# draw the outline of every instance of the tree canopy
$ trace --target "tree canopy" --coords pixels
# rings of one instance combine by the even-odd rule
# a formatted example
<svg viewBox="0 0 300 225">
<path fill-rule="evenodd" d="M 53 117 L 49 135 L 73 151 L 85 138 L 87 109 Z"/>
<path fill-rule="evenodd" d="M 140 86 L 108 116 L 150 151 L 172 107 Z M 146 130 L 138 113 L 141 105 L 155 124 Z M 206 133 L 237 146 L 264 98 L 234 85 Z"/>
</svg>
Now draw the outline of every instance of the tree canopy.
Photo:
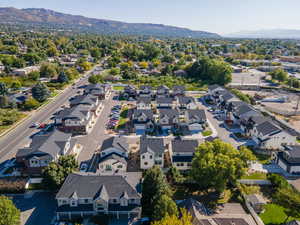
<svg viewBox="0 0 300 225">
<path fill-rule="evenodd" d="M 250 150 L 242 146 L 239 151 L 230 144 L 217 139 L 212 142 L 206 142 L 200 145 L 196 150 L 195 155 L 192 162 L 191 177 L 198 185 L 202 190 L 214 189 L 219 192 L 223 192 L 228 184 L 235 184 L 237 180 L 241 178 L 245 173 L 248 167 L 248 162 L 255 159 L 255 157 Z"/>
<path fill-rule="evenodd" d="M 9 198 L 5 196 L 0 196 L 0 225 L 19 225 L 20 223 L 20 212 Z"/>
<path fill-rule="evenodd" d="M 151 225 L 192 225 L 192 217 L 185 209 L 181 209 L 180 212 L 181 216 L 179 217 L 176 215 L 175 214 L 171 215 L 167 215 L 161 219 L 162 220 L 152 222 Z"/>
<path fill-rule="evenodd" d="M 47 86 L 44 84 L 40 82 L 38 83 L 33 87 L 32 88 L 32 94 L 33 98 L 40 102 L 42 102 L 46 100 L 50 95 L 50 92 Z"/>
</svg>

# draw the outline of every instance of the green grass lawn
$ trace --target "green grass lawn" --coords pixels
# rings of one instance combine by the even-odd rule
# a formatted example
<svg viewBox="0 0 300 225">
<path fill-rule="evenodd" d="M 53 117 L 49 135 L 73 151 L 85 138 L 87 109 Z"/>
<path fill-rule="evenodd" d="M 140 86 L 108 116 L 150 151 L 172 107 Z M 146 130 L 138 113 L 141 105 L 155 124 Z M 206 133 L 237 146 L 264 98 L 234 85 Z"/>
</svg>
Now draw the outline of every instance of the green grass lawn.
<svg viewBox="0 0 300 225">
<path fill-rule="evenodd" d="M 267 175 L 266 173 L 262 173 L 256 172 L 257 173 L 252 173 L 248 175 L 243 176 L 242 179 L 247 179 L 258 180 L 262 180 L 267 179 Z"/>
<path fill-rule="evenodd" d="M 211 130 L 206 130 L 202 132 L 202 134 L 204 137 L 209 136 L 213 133 L 212 132 Z"/>
<path fill-rule="evenodd" d="M 128 108 L 126 107 L 124 107 L 121 112 L 120 115 L 119 124 L 118 122 L 117 129 L 121 129 L 125 128 L 125 124 L 127 123 L 128 119 Z"/>
<path fill-rule="evenodd" d="M 262 164 L 269 164 L 271 160 L 271 156 L 266 155 L 262 154 L 260 154 L 253 152 L 255 155 L 258 161 Z"/>
<path fill-rule="evenodd" d="M 118 91 L 123 91 L 124 90 L 124 86 L 113 86 L 113 90 Z"/>
<path fill-rule="evenodd" d="M 276 204 L 267 204 L 265 208 L 265 211 L 261 214 L 260 215 L 261 218 L 266 225 L 280 224 L 296 219 L 300 220 L 298 219 L 300 218 L 294 218 L 290 217 L 286 222 L 287 217 L 286 213 L 284 211 L 284 207 L 280 206 Z"/>
</svg>

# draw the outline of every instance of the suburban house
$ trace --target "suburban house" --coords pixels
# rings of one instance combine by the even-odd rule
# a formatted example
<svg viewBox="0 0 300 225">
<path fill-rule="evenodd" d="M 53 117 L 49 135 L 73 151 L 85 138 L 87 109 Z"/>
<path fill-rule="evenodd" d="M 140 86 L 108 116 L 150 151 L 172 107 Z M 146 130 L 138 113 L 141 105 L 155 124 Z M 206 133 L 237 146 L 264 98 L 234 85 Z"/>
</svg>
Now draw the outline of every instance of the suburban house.
<svg viewBox="0 0 300 225">
<path fill-rule="evenodd" d="M 76 134 L 88 134 L 92 130 L 93 126 L 95 123 L 95 118 L 94 113 L 90 110 L 92 110 L 92 107 L 82 106 L 84 105 L 79 105 L 71 108 L 66 108 L 62 110 L 57 112 L 54 118 L 55 123 L 59 128 L 61 130 L 65 132 Z"/>
<path fill-rule="evenodd" d="M 171 161 L 173 166 L 180 170 L 187 170 L 191 168 L 191 165 L 195 150 L 199 145 L 199 142 L 196 140 L 189 140 L 175 139 L 171 141 L 170 149 L 169 150 Z"/>
<path fill-rule="evenodd" d="M 136 106 L 137 110 L 151 110 L 151 98 L 149 97 L 139 97 L 136 102 Z"/>
<path fill-rule="evenodd" d="M 148 132 L 153 132 L 155 128 L 153 114 L 152 110 L 142 110 L 134 109 L 131 119 L 135 133 L 138 135 L 140 135 L 144 134 Z"/>
<path fill-rule="evenodd" d="M 60 156 L 73 154 L 77 156 L 80 152 L 82 150 L 82 146 L 78 144 L 76 139 L 71 138 L 72 134 L 64 133 L 58 130 L 55 130 L 50 133 L 42 135 L 37 135 L 33 136 L 32 140 L 29 146 L 18 150 L 16 154 L 16 160 L 22 167 L 22 171 L 21 171 L 23 175 L 41 175 L 42 171 L 49 163 L 53 161 L 57 161 Z"/>
<path fill-rule="evenodd" d="M 205 110 L 201 109 L 190 109 L 185 111 L 185 124 L 187 125 L 188 129 L 192 134 L 194 133 L 198 133 L 202 131 L 203 131 L 205 124 L 206 126 L 207 120 Z"/>
<path fill-rule="evenodd" d="M 181 96 L 185 95 L 185 87 L 180 85 L 175 85 L 177 86 L 173 86 L 172 93 L 173 96 Z"/>
<path fill-rule="evenodd" d="M 84 89 L 84 94 L 88 94 L 96 96 L 101 100 L 108 98 L 109 95 L 111 90 L 110 86 L 106 84 L 102 84 L 96 83 L 98 84 L 91 84 L 87 85 Z"/>
<path fill-rule="evenodd" d="M 152 88 L 149 86 L 142 85 L 139 90 L 139 96 L 142 97 L 152 97 Z"/>
<path fill-rule="evenodd" d="M 215 104 L 218 103 L 219 100 L 219 96 L 222 94 L 224 94 L 228 92 L 225 88 L 218 85 L 211 85 L 209 86 L 208 87 L 208 98 L 214 102 Z"/>
<path fill-rule="evenodd" d="M 148 138 L 144 136 L 140 138 L 140 165 L 141 169 L 147 169 L 151 168 L 155 165 L 160 166 L 162 169 L 164 165 L 164 156 L 166 148 L 164 144 L 164 140 L 161 138 Z"/>
<path fill-rule="evenodd" d="M 174 99 L 170 97 L 157 97 L 156 100 L 156 107 L 159 108 L 173 108 L 174 106 Z"/>
<path fill-rule="evenodd" d="M 170 92 L 170 89 L 166 86 L 164 85 L 160 85 L 162 86 L 157 87 L 156 94 L 158 96 L 165 97 L 169 96 Z"/>
<path fill-rule="evenodd" d="M 100 158 L 102 158 L 112 154 L 116 154 L 125 158 L 128 158 L 129 150 L 129 145 L 126 140 L 126 139 L 120 136 L 115 136 L 117 137 L 110 137 L 107 139 L 103 141 L 100 151 Z"/>
<path fill-rule="evenodd" d="M 23 68 L 13 70 L 12 74 L 13 73 L 15 75 L 19 76 L 23 76 L 27 75 L 32 72 L 37 71 L 41 70 L 40 69 L 40 66 L 31 66 Z"/>
<path fill-rule="evenodd" d="M 231 113 L 229 116 L 228 120 L 231 120 L 233 124 L 235 124 L 240 125 L 242 120 L 246 120 L 252 116 L 257 116 L 258 114 L 258 112 L 251 106 L 247 104 L 241 104 L 235 108 Z"/>
<path fill-rule="evenodd" d="M 69 174 L 56 196 L 57 204 L 58 205 L 56 215 L 57 220 L 69 220 L 81 218 L 86 218 L 90 216 L 101 215 L 110 215 L 118 219 L 124 218 L 125 219 L 140 217 L 141 215 L 141 173 L 132 172 L 120 175 L 99 175 L 84 173 L 75 173 Z"/>
<path fill-rule="evenodd" d="M 99 116 L 100 113 L 103 106 L 101 101 L 95 96 L 91 95 L 78 95 L 70 99 L 70 107 L 74 107 L 79 105 L 84 106 L 88 106 L 91 111 L 96 115 L 94 116 Z"/>
<path fill-rule="evenodd" d="M 125 86 L 122 94 L 125 99 L 131 99 L 129 98 L 135 99 L 137 95 L 137 91 L 135 87 L 131 85 L 126 85 L 128 86 Z"/>
<path fill-rule="evenodd" d="M 179 128 L 179 116 L 180 114 L 178 110 L 176 109 L 159 109 L 159 114 L 158 123 L 157 123 L 163 132 L 167 132 L 171 131 L 176 130 Z"/>
<path fill-rule="evenodd" d="M 279 152 L 274 152 L 272 156 L 273 157 L 273 161 L 277 164 L 284 170 L 288 173 L 295 174 L 300 174 L 300 145 L 286 145 L 284 148 L 284 150 Z"/>
<path fill-rule="evenodd" d="M 195 225 L 255 225 L 257 224 L 254 220 L 251 214 L 246 213 L 242 206 L 238 203 L 227 203 L 220 205 L 213 211 L 205 207 L 205 205 L 198 201 L 192 198 L 183 200 L 176 202 L 180 208 L 184 208 L 191 214 L 192 218 L 192 224 Z"/>
<path fill-rule="evenodd" d="M 276 125 L 270 121 L 266 121 L 262 123 L 261 123 L 253 128 L 252 136 L 252 140 L 256 143 L 259 148 L 266 149 L 273 149 L 275 150 L 282 149 L 284 145 L 294 145 L 296 142 L 296 137 L 283 130 Z"/>
<path fill-rule="evenodd" d="M 176 98 L 176 102 L 177 106 L 181 109 L 197 109 L 197 105 L 194 98 L 193 97 L 183 96 L 177 96 Z"/>
<path fill-rule="evenodd" d="M 127 162 L 125 157 L 120 155 L 116 153 L 112 153 L 100 158 L 100 159 L 98 162 L 98 166 L 97 173 L 104 174 L 115 174 L 121 172 L 126 172 L 127 168 Z"/>
</svg>

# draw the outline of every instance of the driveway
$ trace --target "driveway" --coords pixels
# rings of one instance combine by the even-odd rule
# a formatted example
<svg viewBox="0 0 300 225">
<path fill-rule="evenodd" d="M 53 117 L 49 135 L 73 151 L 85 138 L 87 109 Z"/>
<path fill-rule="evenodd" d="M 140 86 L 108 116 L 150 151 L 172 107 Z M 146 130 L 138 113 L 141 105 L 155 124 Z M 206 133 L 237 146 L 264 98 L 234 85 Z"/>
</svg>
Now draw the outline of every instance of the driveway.
<svg viewBox="0 0 300 225">
<path fill-rule="evenodd" d="M 30 193 L 13 195 L 12 199 L 17 208 L 21 211 L 21 225 L 49 225 L 53 219 L 55 215 L 56 203 L 54 194 L 46 192 L 35 192 Z"/>
<path fill-rule="evenodd" d="M 109 97 L 109 98 L 103 101 L 104 108 L 102 110 L 101 114 L 98 116 L 97 121 L 92 130 L 88 135 L 80 136 L 76 137 L 79 143 L 83 146 L 83 150 L 80 153 L 78 157 L 78 161 L 81 162 L 88 162 L 93 161 L 93 156 L 96 151 L 100 149 L 102 142 L 110 136 L 107 132 L 106 127 L 107 121 L 108 123 L 110 112 L 111 114 L 111 109 L 114 105 L 121 104 L 121 102 L 116 100 L 113 100 L 113 96 L 115 95 L 114 91 Z"/>
<path fill-rule="evenodd" d="M 197 103 L 199 104 L 199 106 L 206 111 L 206 114 L 207 118 L 212 126 L 215 128 L 218 137 L 225 142 L 232 144 L 235 147 L 245 144 L 245 141 L 239 141 L 233 138 L 232 134 L 233 133 L 226 129 L 222 121 L 217 120 L 212 113 L 208 111 L 208 107 L 201 101 Z"/>
</svg>

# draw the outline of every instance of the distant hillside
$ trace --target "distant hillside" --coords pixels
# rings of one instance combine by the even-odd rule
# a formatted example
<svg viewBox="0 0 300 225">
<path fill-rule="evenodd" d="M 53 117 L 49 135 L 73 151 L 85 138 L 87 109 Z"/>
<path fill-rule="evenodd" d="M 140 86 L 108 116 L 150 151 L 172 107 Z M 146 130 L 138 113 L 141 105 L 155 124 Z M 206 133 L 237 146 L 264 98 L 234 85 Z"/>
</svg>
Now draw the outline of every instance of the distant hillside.
<svg viewBox="0 0 300 225">
<path fill-rule="evenodd" d="M 189 29 L 163 25 L 162 24 L 134 23 L 128 23 L 116 21 L 83 17 L 83 16 L 72 15 L 56 12 L 51 10 L 30 8 L 26 9 L 6 8 L 0 8 L 0 24 L 2 24 L 30 25 L 37 28 L 44 27 L 60 28 L 78 31 L 82 31 L 106 34 L 124 34 L 145 35 L 160 36 L 181 37 L 204 38 L 221 38 L 218 34 L 201 31 L 194 31 Z"/>
<path fill-rule="evenodd" d="M 248 31 L 243 31 L 226 35 L 223 35 L 227 37 L 240 38 L 265 38 L 284 39 L 300 39 L 300 30 L 282 29 L 271 29 L 269 30 Z"/>
</svg>

